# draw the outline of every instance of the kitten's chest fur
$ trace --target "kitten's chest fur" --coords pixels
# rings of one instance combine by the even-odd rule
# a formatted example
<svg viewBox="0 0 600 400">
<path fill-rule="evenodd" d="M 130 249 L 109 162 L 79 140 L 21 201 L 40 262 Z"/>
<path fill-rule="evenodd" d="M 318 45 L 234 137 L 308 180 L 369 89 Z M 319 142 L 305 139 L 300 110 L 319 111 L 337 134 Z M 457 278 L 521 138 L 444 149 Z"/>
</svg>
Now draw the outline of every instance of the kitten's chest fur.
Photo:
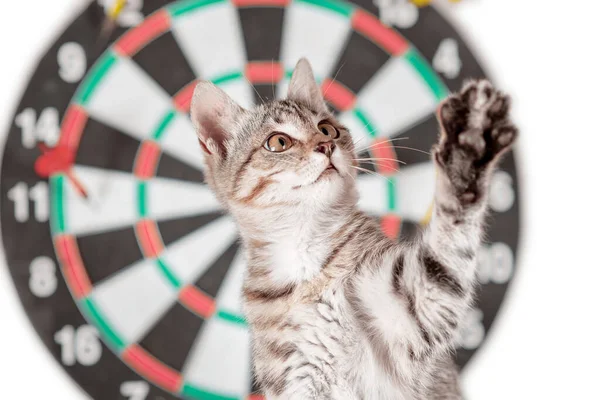
<svg viewBox="0 0 600 400">
<path fill-rule="evenodd" d="M 271 271 L 270 278 L 279 283 L 308 281 L 319 274 L 323 262 L 327 256 L 328 247 L 326 241 L 317 236 L 311 237 L 301 230 L 297 228 L 291 231 L 292 234 L 281 239 L 274 243 L 267 246 L 267 250 L 269 254 L 267 261 L 269 263 Z M 301 241 L 297 240 L 298 237 L 303 237 Z"/>
<path fill-rule="evenodd" d="M 401 400 L 410 398 L 398 383 L 389 381 L 376 361 L 368 344 L 358 331 L 345 298 L 343 279 L 336 278 L 327 282 L 328 278 L 319 275 L 314 281 L 300 286 L 291 298 L 286 301 L 287 305 L 280 304 L 267 310 L 250 306 L 250 323 L 254 325 L 253 336 L 254 357 L 259 378 L 268 379 L 269 375 L 278 373 L 276 365 L 294 366 L 300 391 L 303 369 L 318 368 L 322 386 L 328 388 L 328 400 L 388 399 Z M 273 317 L 273 325 L 267 326 L 261 323 L 263 318 L 251 319 L 259 313 L 264 317 L 266 313 Z M 288 353 L 280 350 L 288 347 L 295 350 Z M 306 393 L 306 398 L 315 398 Z"/>
</svg>

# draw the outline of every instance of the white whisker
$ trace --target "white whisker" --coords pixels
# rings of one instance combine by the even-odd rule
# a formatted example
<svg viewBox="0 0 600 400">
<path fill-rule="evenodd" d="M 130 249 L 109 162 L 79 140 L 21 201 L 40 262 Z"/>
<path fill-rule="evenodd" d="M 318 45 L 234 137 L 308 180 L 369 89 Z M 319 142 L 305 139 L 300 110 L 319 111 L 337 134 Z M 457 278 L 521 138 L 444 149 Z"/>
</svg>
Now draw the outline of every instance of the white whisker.
<svg viewBox="0 0 600 400">
<path fill-rule="evenodd" d="M 405 162 L 401 160 L 389 158 L 379 158 L 375 157 L 377 158 L 356 158 L 353 160 L 358 161 L 392 161 L 400 163 L 406 165 L 406 162 Z"/>
<path fill-rule="evenodd" d="M 340 67 L 336 73 L 335 74 L 333 78 L 330 82 L 328 86 L 325 90 L 323 94 L 324 99 L 325 98 L 328 91 L 330 87 L 335 80 L 337 76 L 345 64 L 347 62 L 344 62 Z"/>
<path fill-rule="evenodd" d="M 244 78 L 253 89 L 254 91 L 258 96 L 262 103 L 263 105 L 265 102 L 264 100 L 258 91 L 252 83 L 244 76 Z"/>
<path fill-rule="evenodd" d="M 353 142 L 353 146 L 354 144 L 355 148 L 357 144 L 361 142 L 361 141 L 365 139 L 364 135 L 363 137 L 362 137 L 358 140 L 355 142 Z"/>
<path fill-rule="evenodd" d="M 392 148 L 399 149 L 411 150 L 414 151 L 428 155 L 432 155 L 431 154 L 430 152 L 415 148 L 411 147 L 403 146 L 391 146 Z"/>
<path fill-rule="evenodd" d="M 347 170 L 346 175 L 347 175 L 353 179 L 354 181 L 356 180 L 354 176 L 348 171 Z"/>
<path fill-rule="evenodd" d="M 274 73 L 274 59 L 272 59 L 272 75 L 271 79 L 272 83 L 272 100 L 275 100 L 275 90 Z"/>
<path fill-rule="evenodd" d="M 393 182 L 387 177 L 379 173 L 363 168 L 355 166 L 351 166 L 351 168 L 357 169 L 357 170 L 377 176 L 378 176 L 386 180 L 391 183 Z"/>
<path fill-rule="evenodd" d="M 369 148 L 375 146 L 382 145 L 385 143 L 390 143 L 396 141 L 409 139 L 409 137 L 398 137 L 400 138 L 387 139 L 381 140 L 377 142 L 369 144 L 368 146 L 361 148 L 361 151 L 367 150 Z"/>
<path fill-rule="evenodd" d="M 376 167 L 380 165 L 375 162 L 370 161 L 366 161 L 362 163 L 370 165 L 372 165 Z M 398 172 L 401 171 L 397 168 L 394 168 L 393 170 L 394 172 Z"/>
<path fill-rule="evenodd" d="M 401 149 L 406 150 L 410 150 L 414 151 L 428 155 L 431 155 L 431 153 L 423 150 L 411 147 L 403 146 L 385 146 L 386 148 Z M 369 146 L 369 147 L 362 149 L 361 152 L 367 150 L 374 150 L 375 148 L 375 146 Z"/>
</svg>

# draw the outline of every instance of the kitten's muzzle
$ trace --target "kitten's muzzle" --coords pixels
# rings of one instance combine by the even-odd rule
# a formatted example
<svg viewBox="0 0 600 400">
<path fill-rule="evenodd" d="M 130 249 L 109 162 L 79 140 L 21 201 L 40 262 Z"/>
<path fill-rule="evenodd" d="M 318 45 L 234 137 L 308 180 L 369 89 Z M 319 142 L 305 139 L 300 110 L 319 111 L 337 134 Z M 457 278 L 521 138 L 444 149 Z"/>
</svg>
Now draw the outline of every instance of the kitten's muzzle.
<svg viewBox="0 0 600 400">
<path fill-rule="evenodd" d="M 335 143 L 331 141 L 326 141 L 328 142 L 322 142 L 318 144 L 315 148 L 315 151 L 324 154 L 328 157 L 330 158 L 332 154 L 335 149 Z"/>
</svg>

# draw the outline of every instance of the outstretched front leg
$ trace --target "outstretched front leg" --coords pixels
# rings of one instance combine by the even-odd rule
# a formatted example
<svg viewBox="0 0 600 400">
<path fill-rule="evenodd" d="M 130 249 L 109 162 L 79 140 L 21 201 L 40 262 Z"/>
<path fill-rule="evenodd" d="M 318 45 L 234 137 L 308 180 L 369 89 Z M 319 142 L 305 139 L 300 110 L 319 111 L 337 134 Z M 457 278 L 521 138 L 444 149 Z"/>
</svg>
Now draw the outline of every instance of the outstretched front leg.
<svg viewBox="0 0 600 400">
<path fill-rule="evenodd" d="M 398 285 L 405 294 L 410 315 L 415 322 L 419 334 L 413 351 L 418 354 L 425 354 L 451 348 L 460 321 L 471 305 L 473 290 L 476 279 L 476 254 L 481 243 L 491 175 L 502 154 L 508 150 L 516 138 L 518 132 L 508 118 L 510 99 L 485 80 L 468 83 L 460 93 L 450 97 L 438 108 L 438 117 L 441 128 L 439 143 L 434 147 L 433 154 L 438 174 L 432 221 L 419 242 L 408 251 L 397 265 L 403 271 L 397 273 Z"/>
<path fill-rule="evenodd" d="M 501 155 L 509 149 L 517 135 L 516 129 L 508 119 L 509 99 L 485 80 L 468 83 L 461 92 L 448 98 L 438 109 L 441 132 L 438 144 L 433 148 L 433 156 L 437 169 L 437 182 L 432 220 L 419 240 L 391 253 L 379 270 L 362 272 L 356 279 L 349 293 L 358 317 L 365 316 L 363 323 L 372 338 L 376 332 L 377 341 L 373 340 L 374 346 L 380 346 L 376 353 L 381 354 L 382 362 L 386 362 L 385 349 L 394 355 L 405 354 L 405 360 L 392 359 L 387 362 L 391 372 L 404 365 L 403 377 L 410 374 L 412 364 L 452 349 L 460 321 L 471 305 L 473 289 L 476 278 L 476 254 L 481 242 L 486 209 L 490 176 Z"/>
</svg>

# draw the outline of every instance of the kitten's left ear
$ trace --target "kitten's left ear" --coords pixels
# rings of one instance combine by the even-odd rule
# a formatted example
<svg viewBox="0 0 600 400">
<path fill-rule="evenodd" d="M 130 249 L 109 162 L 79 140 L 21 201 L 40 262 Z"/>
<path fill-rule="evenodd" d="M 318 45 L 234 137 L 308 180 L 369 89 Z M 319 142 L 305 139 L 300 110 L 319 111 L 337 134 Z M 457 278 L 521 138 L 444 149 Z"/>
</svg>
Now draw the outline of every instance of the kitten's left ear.
<svg viewBox="0 0 600 400">
<path fill-rule="evenodd" d="M 246 110 L 240 106 L 222 90 L 210 82 L 202 81 L 197 84 L 194 92 L 191 104 L 191 118 L 201 145 L 204 151 L 208 155 L 214 155 L 225 156 L 227 151 L 226 143 L 230 138 L 236 122 L 240 117 L 246 113 Z"/>
<path fill-rule="evenodd" d="M 329 111 L 321 93 L 321 90 L 314 77 L 311 65 L 306 58 L 301 58 L 297 64 L 294 70 L 288 90 L 287 98 L 294 101 L 304 104 L 316 111 L 321 112 L 325 112 Z"/>
</svg>

